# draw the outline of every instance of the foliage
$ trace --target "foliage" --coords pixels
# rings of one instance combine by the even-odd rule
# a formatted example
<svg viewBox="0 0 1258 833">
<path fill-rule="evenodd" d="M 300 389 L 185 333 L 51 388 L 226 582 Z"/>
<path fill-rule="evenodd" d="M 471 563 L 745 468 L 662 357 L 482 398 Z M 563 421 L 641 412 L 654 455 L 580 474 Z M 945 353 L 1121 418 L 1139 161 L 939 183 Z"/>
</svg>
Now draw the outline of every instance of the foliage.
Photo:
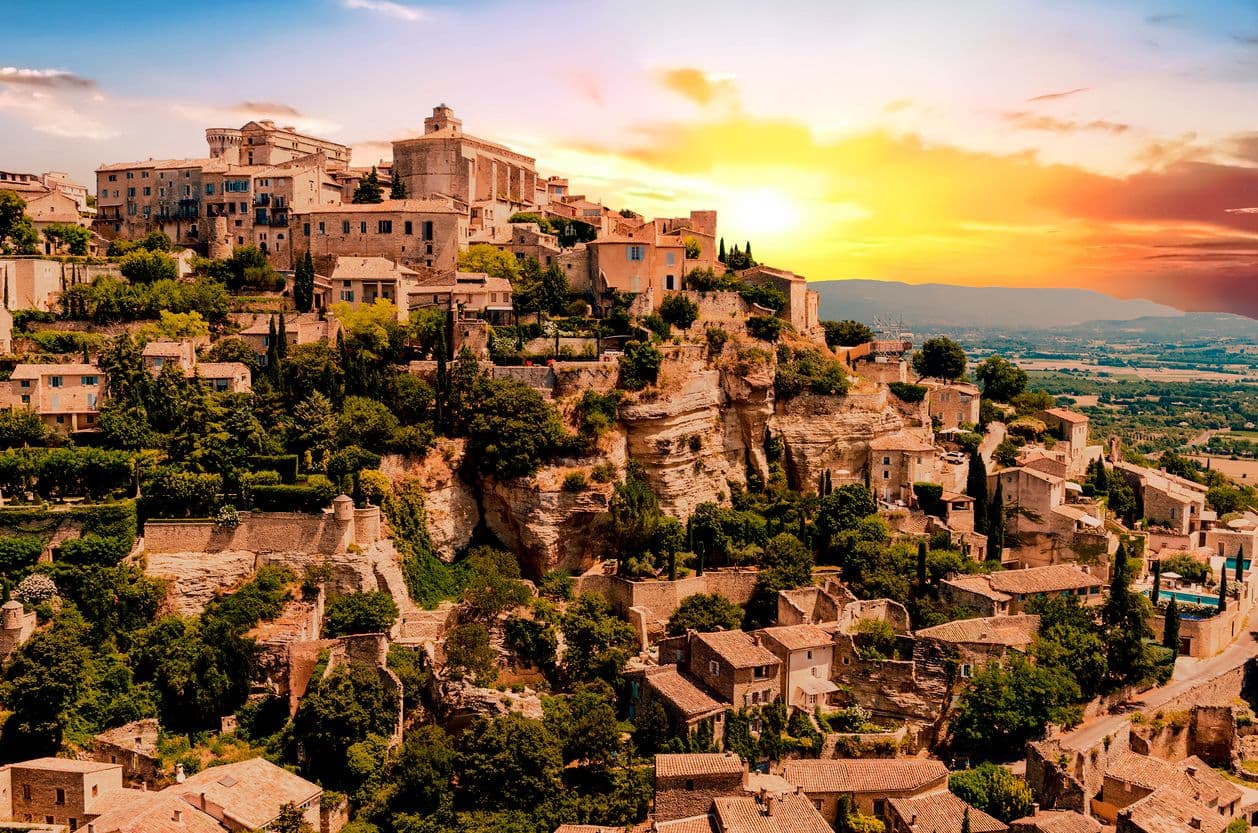
<svg viewBox="0 0 1258 833">
<path fill-rule="evenodd" d="M 1162 574 L 1175 573 L 1193 583 L 1203 583 L 1211 573 L 1209 565 L 1197 560 L 1187 553 L 1174 554 L 1160 559 L 1160 569 Z"/>
<path fill-rule="evenodd" d="M 468 427 L 468 453 L 482 473 L 501 479 L 530 476 L 546 460 L 556 452 L 564 432 L 555 410 L 537 391 L 522 383 L 509 379 L 480 378 L 473 386 Z"/>
<path fill-rule="evenodd" d="M 486 686 L 492 684 L 497 674 L 497 654 L 490 641 L 489 629 L 483 622 L 476 621 L 457 625 L 447 635 L 444 647 L 447 673 L 454 679 L 466 678 L 474 681 L 477 685 Z"/>
<path fill-rule="evenodd" d="M 699 311 L 698 305 L 683 295 L 677 294 L 670 294 L 660 304 L 659 313 L 663 319 L 672 325 L 684 329 L 688 329 L 698 317 Z"/>
<path fill-rule="evenodd" d="M 1027 373 L 1015 364 L 999 356 L 991 356 L 978 365 L 974 375 L 981 385 L 984 398 L 1008 404 L 1025 391 L 1028 380 Z"/>
<path fill-rule="evenodd" d="M 540 213 L 532 212 L 516 212 L 509 217 L 507 222 L 514 224 L 526 224 L 531 223 L 537 225 L 541 233 L 552 234 L 556 231 L 550 220 Z"/>
<path fill-rule="evenodd" d="M 23 578 L 18 584 L 15 591 L 16 598 L 25 604 L 36 605 L 49 601 L 57 595 L 57 586 L 51 577 L 42 574 L 34 573 Z"/>
<path fill-rule="evenodd" d="M 398 618 L 398 608 L 392 597 L 386 592 L 376 591 L 366 591 L 334 595 L 327 603 L 324 615 L 324 635 L 329 638 L 350 634 L 373 633 L 387 633 Z"/>
<path fill-rule="evenodd" d="M 329 675 L 316 682 L 302 699 L 292 723 L 292 735 L 294 742 L 311 753 L 304 757 L 306 770 L 326 785 L 343 786 L 349 781 L 346 763 L 351 747 L 375 735 L 389 737 L 393 732 L 399 706 L 396 695 L 384 685 L 382 678 L 375 668 L 363 663 L 351 662 L 337 668 Z"/>
<path fill-rule="evenodd" d="M 521 276 L 521 263 L 512 253 L 500 250 L 489 244 L 477 243 L 460 252 L 457 259 L 458 271 L 484 273 L 492 277 L 506 278 L 514 284 Z"/>
<path fill-rule="evenodd" d="M 648 342 L 637 340 L 627 342 L 620 363 L 619 387 L 632 391 L 640 390 L 656 382 L 663 356 L 660 351 Z"/>
<path fill-rule="evenodd" d="M 948 786 L 951 791 L 968 804 L 1006 823 L 1030 815 L 1033 801 L 1032 793 L 1025 780 L 1015 775 L 1007 768 L 987 761 L 974 768 L 953 773 L 949 778 Z"/>
<path fill-rule="evenodd" d="M 824 321 L 820 322 L 825 331 L 826 345 L 833 348 L 837 346 L 850 347 L 864 344 L 874 340 L 874 333 L 866 324 L 852 320 L 843 320 L 839 321 Z"/>
<path fill-rule="evenodd" d="M 26 202 L 13 190 L 5 189 L 0 191 L 0 253 L 35 254 L 38 239 L 38 234 L 29 218 L 25 214 Z"/>
<path fill-rule="evenodd" d="M 774 380 L 775 394 L 782 399 L 788 399 L 807 391 L 815 394 L 841 396 L 848 392 L 849 382 L 842 363 L 836 360 L 826 358 L 818 348 L 793 349 L 783 345 L 778 348 L 778 360 Z"/>
<path fill-rule="evenodd" d="M 313 301 L 315 269 L 311 253 L 307 249 L 298 259 L 294 269 L 293 288 L 293 300 L 298 312 L 309 312 L 313 306 Z"/>
<path fill-rule="evenodd" d="M 58 252 L 65 245 L 68 254 L 72 256 L 88 256 L 91 237 L 90 230 L 80 225 L 72 223 L 52 223 L 45 227 L 43 233 L 45 238 L 54 244 Z"/>
<path fill-rule="evenodd" d="M 986 758 L 998 754 L 1018 755 L 1027 741 L 1042 737 L 1048 724 L 1072 725 L 1079 721 L 1080 711 L 1074 704 L 1080 697 L 1079 685 L 1065 671 L 1035 665 L 1021 655 L 1012 654 L 1004 665 L 990 664 L 972 678 L 970 687 L 962 693 L 951 727 L 951 741 L 957 751 Z"/>
<path fill-rule="evenodd" d="M 672 636 L 682 635 L 688 631 L 707 632 L 739 629 L 743 615 L 741 608 L 716 593 L 698 593 L 686 597 L 668 619 L 666 630 L 667 635 Z"/>
<path fill-rule="evenodd" d="M 876 513 L 877 505 L 872 494 L 868 488 L 855 484 L 846 484 L 822 498 L 815 520 L 815 525 L 824 542 L 828 542 L 836 533 L 854 529 L 860 520 Z"/>
<path fill-rule="evenodd" d="M 562 659 L 564 673 L 572 681 L 587 681 L 601 679 L 609 682 L 615 679 L 632 653 L 636 644 L 632 627 L 613 613 L 607 601 L 600 596 L 582 593 L 570 603 L 562 618 L 560 627 L 566 645 Z"/>
<path fill-rule="evenodd" d="M 937 337 L 926 340 L 918 351 L 913 354 L 912 361 L 913 370 L 921 377 L 931 377 L 951 381 L 961 378 L 965 374 L 967 361 L 964 351 L 955 341 L 945 337 Z"/>
<path fill-rule="evenodd" d="M 779 318 L 773 316 L 753 315 L 748 318 L 746 324 L 748 334 L 757 339 L 770 342 L 774 342 L 779 339 L 785 326 L 784 322 Z"/>
<path fill-rule="evenodd" d="M 888 384 L 891 393 L 906 403 L 918 403 L 924 400 L 928 392 L 928 388 L 922 385 L 893 381 Z"/>
<path fill-rule="evenodd" d="M 352 197 L 352 203 L 357 204 L 377 204 L 384 201 L 383 188 L 380 182 L 376 166 L 373 165 L 369 173 L 361 177 Z"/>
<path fill-rule="evenodd" d="M 519 657 L 530 664 L 548 673 L 554 670 L 557 660 L 558 639 L 555 627 L 543 619 L 513 615 L 506 620 L 503 628 L 505 645 Z"/>
</svg>

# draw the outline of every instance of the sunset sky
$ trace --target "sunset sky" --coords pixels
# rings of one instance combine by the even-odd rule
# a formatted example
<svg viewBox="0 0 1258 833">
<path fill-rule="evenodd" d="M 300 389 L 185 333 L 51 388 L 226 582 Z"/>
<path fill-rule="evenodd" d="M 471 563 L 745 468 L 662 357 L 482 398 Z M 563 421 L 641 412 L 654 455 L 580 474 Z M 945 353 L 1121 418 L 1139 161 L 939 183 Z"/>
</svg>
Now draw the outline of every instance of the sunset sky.
<svg viewBox="0 0 1258 833">
<path fill-rule="evenodd" d="M 1192 308 L 1258 313 L 1258 4 L 1251 2 L 778 2 L 439 2 L 359 0 L 82 3 L 8 1 L 0 66 L 0 168 L 21 171 L 66 170 L 94 187 L 93 168 L 102 162 L 205 155 L 203 129 L 268 117 L 354 146 L 356 165 L 387 158 L 390 140 L 414 134 L 438 101 L 452 105 L 467 131 L 535 155 L 541 173 L 567 175 L 577 192 L 651 215 L 672 216 L 692 208 L 717 208 L 726 242 L 751 240 L 757 258 L 817 279 L 856 278 L 997 285 L 1080 286 Z"/>
</svg>

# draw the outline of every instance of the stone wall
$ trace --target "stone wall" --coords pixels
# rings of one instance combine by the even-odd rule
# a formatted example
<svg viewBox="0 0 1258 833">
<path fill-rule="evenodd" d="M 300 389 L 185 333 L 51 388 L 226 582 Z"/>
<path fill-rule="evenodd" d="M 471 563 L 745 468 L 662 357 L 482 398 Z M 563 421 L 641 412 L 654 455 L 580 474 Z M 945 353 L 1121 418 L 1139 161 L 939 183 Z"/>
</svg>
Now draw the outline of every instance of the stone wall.
<svg viewBox="0 0 1258 833">
<path fill-rule="evenodd" d="M 661 777 L 657 775 L 655 781 L 655 795 L 654 816 L 657 821 L 666 821 L 703 815 L 708 812 L 714 798 L 741 795 L 743 773 L 696 775 L 692 777 Z"/>
<path fill-rule="evenodd" d="M 619 374 L 619 360 L 604 360 L 597 362 L 556 362 L 552 367 L 554 374 L 554 393 L 556 397 L 578 396 L 587 389 L 598 393 L 606 393 L 616 388 Z"/>
<path fill-rule="evenodd" d="M 579 577 L 575 588 L 577 593 L 591 592 L 603 596 L 619 614 L 627 616 L 631 609 L 638 609 L 646 618 L 645 625 L 649 634 L 656 637 L 661 634 L 668 619 L 686 597 L 701 593 L 715 593 L 740 606 L 745 605 L 753 595 L 758 575 L 755 569 L 747 570 L 716 570 L 671 581 L 661 580 L 634 581 L 620 577 L 593 573 Z"/>
<path fill-rule="evenodd" d="M 287 512 L 241 512 L 239 525 L 233 528 L 221 526 L 211 521 L 171 521 L 151 520 L 144 525 L 143 536 L 145 553 L 221 552 L 244 551 L 258 553 L 288 551 L 296 551 L 329 555 L 345 551 L 350 543 L 364 544 L 355 533 L 355 523 L 337 522 L 329 511 L 317 515 Z M 372 512 L 377 516 L 374 532 L 379 533 L 378 509 L 373 508 L 354 514 L 369 523 Z"/>
</svg>

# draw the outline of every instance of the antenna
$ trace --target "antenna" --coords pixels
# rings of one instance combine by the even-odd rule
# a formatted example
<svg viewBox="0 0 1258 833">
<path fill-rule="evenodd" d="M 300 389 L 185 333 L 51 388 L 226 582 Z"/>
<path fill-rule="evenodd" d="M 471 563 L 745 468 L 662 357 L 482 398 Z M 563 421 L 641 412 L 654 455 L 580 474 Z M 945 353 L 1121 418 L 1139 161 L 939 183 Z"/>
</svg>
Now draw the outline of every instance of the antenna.
<svg viewBox="0 0 1258 833">
<path fill-rule="evenodd" d="M 874 328 L 882 339 L 892 341 L 902 340 L 904 335 L 908 330 L 907 326 L 902 318 L 894 315 L 881 314 L 874 317 Z"/>
</svg>

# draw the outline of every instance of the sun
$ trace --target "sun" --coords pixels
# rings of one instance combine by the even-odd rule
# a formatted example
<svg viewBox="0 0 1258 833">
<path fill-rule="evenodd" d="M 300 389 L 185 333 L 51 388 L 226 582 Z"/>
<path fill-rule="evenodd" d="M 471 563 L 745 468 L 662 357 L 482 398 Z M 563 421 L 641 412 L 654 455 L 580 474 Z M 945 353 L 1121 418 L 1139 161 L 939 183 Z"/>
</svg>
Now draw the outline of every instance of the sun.
<svg viewBox="0 0 1258 833">
<path fill-rule="evenodd" d="M 743 236 L 751 236 L 759 239 L 781 237 L 798 230 L 802 214 L 796 201 L 787 193 L 777 188 L 761 187 L 732 190 L 728 196 L 721 225 Z"/>
</svg>

